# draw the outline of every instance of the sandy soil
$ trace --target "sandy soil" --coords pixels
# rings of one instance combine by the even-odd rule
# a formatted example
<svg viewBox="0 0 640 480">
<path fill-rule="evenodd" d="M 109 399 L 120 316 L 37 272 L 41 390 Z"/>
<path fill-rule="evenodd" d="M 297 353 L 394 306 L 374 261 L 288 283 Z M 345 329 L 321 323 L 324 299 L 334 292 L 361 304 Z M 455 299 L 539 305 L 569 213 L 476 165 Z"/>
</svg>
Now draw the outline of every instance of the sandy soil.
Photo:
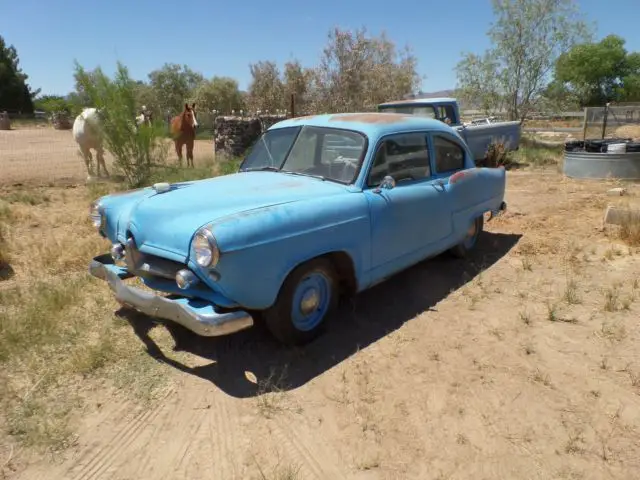
<svg viewBox="0 0 640 480">
<path fill-rule="evenodd" d="M 85 164 L 79 153 L 77 145 L 73 139 L 71 130 L 56 130 L 50 127 L 32 127 L 30 128 L 18 128 L 8 131 L 0 131 L 0 185 L 8 185 L 19 183 L 77 182 L 86 180 L 87 172 Z M 194 149 L 194 161 L 196 165 L 213 158 L 213 142 L 208 140 L 197 140 Z M 113 159 L 108 152 L 104 155 L 107 166 L 110 172 Z M 172 147 L 169 156 L 169 162 L 177 162 L 177 156 Z M 186 153 L 183 147 L 183 161 L 186 162 Z M 92 152 L 95 166 L 95 151 Z"/>
<path fill-rule="evenodd" d="M 476 253 L 464 261 L 444 255 L 421 264 L 368 291 L 342 307 L 326 335 L 303 349 L 283 349 L 258 328 L 219 339 L 199 338 L 178 327 L 158 326 L 140 315 L 121 313 L 152 357 L 174 368 L 169 389 L 149 408 L 135 407 L 120 396 L 106 395 L 98 390 L 83 417 L 76 444 L 61 457 L 41 459 L 14 476 L 21 479 L 308 479 L 640 479 L 640 325 L 640 255 L 600 229 L 604 205 L 621 200 L 605 196 L 612 183 L 568 181 L 555 172 L 509 172 L 506 215 L 487 224 Z M 629 185 L 630 198 L 637 199 L 640 188 Z M 168 336 L 175 348 L 157 347 Z M 118 309 L 111 300 L 105 308 Z"/>
</svg>

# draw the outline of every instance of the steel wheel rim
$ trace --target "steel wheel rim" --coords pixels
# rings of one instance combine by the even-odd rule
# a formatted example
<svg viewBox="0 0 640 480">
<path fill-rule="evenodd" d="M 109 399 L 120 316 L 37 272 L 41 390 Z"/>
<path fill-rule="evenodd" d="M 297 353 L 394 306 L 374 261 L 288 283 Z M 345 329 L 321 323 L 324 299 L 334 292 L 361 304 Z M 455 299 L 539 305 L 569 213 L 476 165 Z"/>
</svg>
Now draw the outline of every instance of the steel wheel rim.
<svg viewBox="0 0 640 480">
<path fill-rule="evenodd" d="M 326 275 L 320 272 L 314 272 L 304 277 L 298 284 L 293 296 L 291 315 L 292 321 L 295 328 L 301 331 L 307 331 L 311 330 L 319 325 L 324 317 L 328 309 L 331 297 L 330 282 Z"/>
</svg>

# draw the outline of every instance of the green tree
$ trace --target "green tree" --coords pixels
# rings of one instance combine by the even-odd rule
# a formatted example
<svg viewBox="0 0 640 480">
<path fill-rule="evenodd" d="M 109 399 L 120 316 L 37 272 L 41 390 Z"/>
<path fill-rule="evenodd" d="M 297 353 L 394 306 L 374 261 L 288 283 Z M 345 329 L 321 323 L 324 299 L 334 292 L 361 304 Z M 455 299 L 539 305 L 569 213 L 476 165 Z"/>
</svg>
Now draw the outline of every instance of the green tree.
<svg viewBox="0 0 640 480">
<path fill-rule="evenodd" d="M 311 70 L 304 68 L 298 60 L 293 60 L 288 62 L 284 66 L 283 80 L 284 86 L 284 102 L 285 108 L 289 109 L 291 96 L 293 93 L 295 100 L 295 111 L 296 115 L 307 112 L 309 105 L 309 97 L 313 75 Z"/>
<path fill-rule="evenodd" d="M 417 90 L 421 79 L 416 71 L 417 61 L 407 46 L 400 52 L 384 33 L 377 37 L 368 35 L 366 28 L 353 31 L 336 28 L 329 32 L 327 44 L 323 51 L 319 66 L 314 69 L 312 94 L 314 109 L 320 112 L 338 112 L 372 110 L 380 103 L 402 97 Z"/>
<path fill-rule="evenodd" d="M 19 63 L 19 59 L 16 48 L 12 45 L 7 45 L 3 37 L 0 35 L 0 110 L 5 110 L 20 111 L 24 113 L 33 113 L 33 99 L 41 90 L 32 91 L 27 82 L 28 76 L 20 68 Z"/>
<path fill-rule="evenodd" d="M 503 104 L 510 119 L 523 122 L 539 100 L 548 83 L 555 63 L 559 56 L 581 42 L 591 38 L 590 29 L 578 11 L 574 0 L 492 0 L 495 21 L 487 32 L 493 46 L 482 56 L 466 53 L 456 67 L 458 79 L 458 96 L 467 101 L 478 99 L 485 106 L 494 106 L 493 111 Z M 480 80 L 489 79 L 487 83 Z"/>
<path fill-rule="evenodd" d="M 245 109 L 243 99 L 238 87 L 238 83 L 234 78 L 214 76 L 212 79 L 203 81 L 196 89 L 193 94 L 193 99 L 198 106 L 198 110 L 209 113 L 215 110 L 224 114 L 229 114 L 233 111 L 237 111 Z"/>
<path fill-rule="evenodd" d="M 627 101 L 640 100 L 640 53 L 628 53 L 624 46 L 626 41 L 618 35 L 610 35 L 597 42 L 579 44 L 560 56 L 556 62 L 555 81 L 577 96 L 582 106 L 592 106 L 601 105 L 609 101 Z"/>
<path fill-rule="evenodd" d="M 185 102 L 192 100 L 198 86 L 204 82 L 204 78 L 201 74 L 190 69 L 187 65 L 182 65 L 165 63 L 162 68 L 152 71 L 148 76 L 150 85 L 158 105 L 164 116 L 168 113 L 175 115 L 183 110 Z"/>
<path fill-rule="evenodd" d="M 286 108 L 284 93 L 284 85 L 280 76 L 280 71 L 276 63 L 272 61 L 261 61 L 250 65 L 250 70 L 252 78 L 248 91 L 247 105 L 250 110 L 254 112 L 259 111 L 267 111 L 273 113 L 277 110 Z"/>
<path fill-rule="evenodd" d="M 70 114 L 73 111 L 74 107 L 65 97 L 57 95 L 43 95 L 36 98 L 33 103 L 36 110 L 41 110 L 50 113 L 67 110 Z"/>
</svg>

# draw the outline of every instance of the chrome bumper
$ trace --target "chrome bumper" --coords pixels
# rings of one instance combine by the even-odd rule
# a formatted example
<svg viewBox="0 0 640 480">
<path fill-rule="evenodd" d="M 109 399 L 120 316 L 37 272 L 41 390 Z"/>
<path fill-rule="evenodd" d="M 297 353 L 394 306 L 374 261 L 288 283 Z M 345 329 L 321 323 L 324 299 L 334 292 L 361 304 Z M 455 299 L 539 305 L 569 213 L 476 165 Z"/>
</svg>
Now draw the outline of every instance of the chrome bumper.
<svg viewBox="0 0 640 480">
<path fill-rule="evenodd" d="M 157 295 L 125 284 L 123 280 L 132 276 L 125 269 L 114 264 L 109 254 L 96 257 L 90 263 L 89 272 L 92 276 L 106 281 L 114 292 L 116 300 L 121 304 L 129 306 L 140 312 L 150 316 L 172 321 L 181 325 L 198 335 L 205 336 L 218 336 L 230 334 L 253 326 L 253 318 L 245 311 L 236 311 L 228 313 L 216 313 L 211 302 L 189 299 L 184 297 L 173 299 Z"/>
</svg>

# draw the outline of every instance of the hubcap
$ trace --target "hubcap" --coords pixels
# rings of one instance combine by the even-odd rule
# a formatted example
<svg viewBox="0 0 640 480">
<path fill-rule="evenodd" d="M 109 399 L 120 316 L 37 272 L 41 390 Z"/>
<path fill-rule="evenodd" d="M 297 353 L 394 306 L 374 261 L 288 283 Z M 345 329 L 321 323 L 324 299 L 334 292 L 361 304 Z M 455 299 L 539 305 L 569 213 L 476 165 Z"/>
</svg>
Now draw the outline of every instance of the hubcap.
<svg viewBox="0 0 640 480">
<path fill-rule="evenodd" d="M 324 273 L 315 271 L 309 274 L 301 280 L 296 289 L 293 297 L 291 317 L 292 322 L 295 328 L 301 331 L 310 331 L 322 322 L 330 304 L 331 296 L 330 280 L 326 277 Z"/>
<path fill-rule="evenodd" d="M 319 292 L 314 288 L 309 288 L 303 293 L 302 298 L 300 302 L 300 309 L 303 315 L 308 315 L 318 308 L 320 300 Z"/>
</svg>

